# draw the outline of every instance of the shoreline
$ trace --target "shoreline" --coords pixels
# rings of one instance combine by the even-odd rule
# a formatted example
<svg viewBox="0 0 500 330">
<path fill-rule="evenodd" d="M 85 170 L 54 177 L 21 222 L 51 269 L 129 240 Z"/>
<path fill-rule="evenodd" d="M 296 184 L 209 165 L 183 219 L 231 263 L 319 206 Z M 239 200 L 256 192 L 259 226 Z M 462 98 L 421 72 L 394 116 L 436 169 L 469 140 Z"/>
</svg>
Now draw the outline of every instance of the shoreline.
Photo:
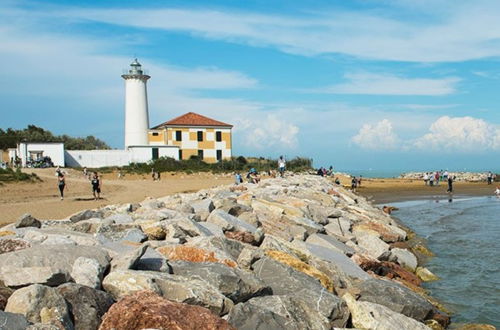
<svg viewBox="0 0 500 330">
<path fill-rule="evenodd" d="M 364 179 L 361 186 L 355 191 L 375 204 L 393 203 L 416 200 L 425 200 L 457 198 L 470 197 L 481 197 L 494 196 L 495 187 L 500 184 L 496 182 L 490 185 L 485 182 L 455 182 L 453 185 L 453 194 L 446 193 L 447 184 L 442 182 L 437 186 L 425 186 L 421 180 L 401 179 Z"/>
</svg>

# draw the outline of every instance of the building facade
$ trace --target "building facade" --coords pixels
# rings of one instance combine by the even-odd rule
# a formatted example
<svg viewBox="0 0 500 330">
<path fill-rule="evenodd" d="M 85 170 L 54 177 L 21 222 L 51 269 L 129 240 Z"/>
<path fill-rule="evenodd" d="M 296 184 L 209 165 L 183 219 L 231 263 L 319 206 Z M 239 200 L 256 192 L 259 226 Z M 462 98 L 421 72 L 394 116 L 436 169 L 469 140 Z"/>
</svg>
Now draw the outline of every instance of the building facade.
<svg viewBox="0 0 500 330">
<path fill-rule="evenodd" d="M 232 155 L 232 136 L 231 129 L 234 126 L 191 112 L 185 114 L 150 129 L 149 132 L 149 145 L 164 145 L 175 146 L 179 148 L 178 155 L 178 159 L 187 160 L 193 156 L 197 156 L 204 161 L 208 163 L 214 163 L 226 159 L 230 159 Z"/>
</svg>

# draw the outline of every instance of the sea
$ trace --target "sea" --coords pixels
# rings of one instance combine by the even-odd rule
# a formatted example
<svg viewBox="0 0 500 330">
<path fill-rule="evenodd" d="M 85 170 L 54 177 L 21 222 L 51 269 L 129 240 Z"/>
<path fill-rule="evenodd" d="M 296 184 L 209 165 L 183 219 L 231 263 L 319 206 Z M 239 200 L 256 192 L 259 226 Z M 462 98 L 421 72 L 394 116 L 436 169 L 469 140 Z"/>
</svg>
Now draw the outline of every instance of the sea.
<svg viewBox="0 0 500 330">
<path fill-rule="evenodd" d="M 429 247 L 436 255 L 424 265 L 435 274 L 440 277 L 439 281 L 425 283 L 424 287 L 430 291 L 431 295 L 443 303 L 452 313 L 452 322 L 465 323 L 485 323 L 500 327 L 500 198 L 492 197 L 461 197 L 450 200 L 446 199 L 436 199 L 390 203 L 400 209 L 392 213 L 421 237 L 425 238 Z"/>
</svg>

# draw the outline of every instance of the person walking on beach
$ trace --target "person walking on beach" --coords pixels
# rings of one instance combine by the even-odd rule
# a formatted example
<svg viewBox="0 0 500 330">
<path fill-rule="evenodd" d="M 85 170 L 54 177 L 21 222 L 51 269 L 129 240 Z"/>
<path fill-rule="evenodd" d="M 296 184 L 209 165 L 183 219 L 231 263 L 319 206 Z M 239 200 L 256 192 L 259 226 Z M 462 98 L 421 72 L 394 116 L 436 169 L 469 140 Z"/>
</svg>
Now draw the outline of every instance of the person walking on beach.
<svg viewBox="0 0 500 330">
<path fill-rule="evenodd" d="M 283 156 L 280 156 L 278 161 L 278 165 L 281 178 L 282 176 L 283 178 L 284 174 L 286 167 L 286 162 Z"/>
<path fill-rule="evenodd" d="M 432 186 L 434 185 L 434 181 L 435 177 L 432 173 L 432 171 L 429 177 L 429 185 Z"/>
<path fill-rule="evenodd" d="M 427 172 L 426 172 L 423 177 L 424 183 L 426 186 L 429 185 L 429 176 Z"/>
<path fill-rule="evenodd" d="M 93 175 L 91 182 L 93 192 L 94 200 L 96 200 L 100 199 L 101 188 L 101 184 L 100 179 L 97 172 L 94 172 Z"/>
<path fill-rule="evenodd" d="M 453 191 L 453 183 L 454 177 L 453 177 L 450 175 L 447 180 L 448 182 L 448 187 L 447 191 L 448 193 L 452 193 Z"/>
<path fill-rule="evenodd" d="M 493 180 L 493 175 L 491 171 L 489 171 L 487 175 L 487 179 L 488 185 L 491 185 Z"/>
<path fill-rule="evenodd" d="M 59 170 L 57 174 L 58 182 L 58 186 L 60 193 L 60 199 L 63 200 L 64 198 L 65 181 L 65 177 L 63 173 Z"/>
</svg>

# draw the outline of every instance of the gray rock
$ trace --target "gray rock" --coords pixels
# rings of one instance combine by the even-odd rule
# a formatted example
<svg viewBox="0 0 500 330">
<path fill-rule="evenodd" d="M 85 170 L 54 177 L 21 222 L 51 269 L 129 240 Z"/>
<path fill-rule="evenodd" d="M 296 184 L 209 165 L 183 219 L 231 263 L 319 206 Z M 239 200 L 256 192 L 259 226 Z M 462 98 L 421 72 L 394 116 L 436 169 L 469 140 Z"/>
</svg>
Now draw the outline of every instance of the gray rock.
<svg viewBox="0 0 500 330">
<path fill-rule="evenodd" d="M 297 239 L 303 241 L 305 241 L 308 236 L 307 231 L 304 227 L 297 225 L 291 225 L 286 228 L 287 231 L 293 239 Z"/>
<path fill-rule="evenodd" d="M 5 285 L 11 287 L 16 288 L 30 285 L 36 283 L 51 286 L 56 286 L 70 280 L 71 278 L 68 272 L 59 268 L 47 266 L 37 267 L 16 267 L 12 266 L 1 270 L 1 274 Z"/>
<path fill-rule="evenodd" d="M 328 225 L 324 226 L 324 228 L 327 234 L 336 238 L 343 242 L 353 239 L 354 237 L 350 230 L 351 224 L 350 220 L 344 217 L 339 217 L 341 218 L 332 219 Z"/>
<path fill-rule="evenodd" d="M 214 210 L 207 219 L 207 222 L 213 223 L 218 225 L 225 231 L 235 231 L 248 232 L 254 234 L 257 228 L 250 224 L 236 217 L 229 214 L 222 210 Z"/>
<path fill-rule="evenodd" d="M 26 240 L 35 244 L 48 245 L 53 245 L 68 244 L 75 245 L 96 246 L 101 244 L 93 235 L 89 234 L 66 230 L 62 229 L 52 228 L 50 229 L 31 229 L 26 232 L 23 237 Z"/>
<path fill-rule="evenodd" d="M 351 294 L 347 293 L 343 297 L 347 304 L 351 313 L 353 326 L 365 329 L 379 329 L 396 330 L 405 329 L 426 330 L 430 330 L 430 328 L 423 324 L 407 316 L 397 313 L 386 307 L 375 303 L 360 301 L 356 301 Z"/>
<path fill-rule="evenodd" d="M 195 221 L 188 218 L 180 218 L 178 219 L 173 219 L 168 221 L 169 224 L 174 224 L 188 236 L 192 237 L 201 236 L 212 236 L 212 233 L 205 227 L 206 223 L 199 223 Z"/>
<path fill-rule="evenodd" d="M 154 210 L 159 209 L 164 207 L 165 205 L 164 203 L 156 199 L 152 198 L 147 198 L 147 199 L 140 203 L 142 209 L 150 209 Z"/>
<path fill-rule="evenodd" d="M 356 236 L 357 240 L 359 246 L 365 249 L 370 256 L 377 259 L 383 255 L 388 253 L 390 246 L 382 240 L 376 236 L 368 234 L 363 233 Z"/>
<path fill-rule="evenodd" d="M 431 318 L 435 311 L 433 305 L 419 295 L 407 288 L 397 283 L 384 280 L 371 279 L 361 282 L 355 286 L 360 296 L 359 301 L 366 301 L 382 305 L 387 307 L 393 311 L 402 314 L 420 321 Z"/>
<path fill-rule="evenodd" d="M 346 308 L 343 301 L 323 287 L 318 280 L 305 274 L 295 270 L 288 266 L 267 257 L 264 257 L 253 264 L 253 270 L 257 277 L 272 289 L 274 295 L 290 295 L 302 300 L 307 304 L 315 307 L 316 311 L 325 317 L 334 320 L 342 320 L 346 319 Z"/>
<path fill-rule="evenodd" d="M 103 218 L 103 214 L 104 215 L 102 211 L 90 210 L 84 210 L 70 217 L 69 220 L 73 223 L 75 223 L 83 220 L 87 220 L 93 218 Z"/>
<path fill-rule="evenodd" d="M 97 260 L 91 258 L 83 257 L 78 257 L 75 261 L 70 275 L 76 283 L 90 287 L 96 289 L 101 289 L 101 283 L 105 269 L 99 264 Z"/>
<path fill-rule="evenodd" d="M 245 244 L 235 240 L 228 239 L 224 237 L 215 237 L 217 236 L 203 237 L 200 236 L 189 239 L 185 246 L 190 246 L 199 248 L 214 252 L 215 253 L 215 257 L 221 260 L 227 259 L 235 261 L 238 259 L 239 255 L 245 246 Z"/>
<path fill-rule="evenodd" d="M 163 255 L 152 248 L 148 247 L 143 255 L 137 262 L 134 268 L 137 270 L 155 271 L 162 272 L 170 273 L 172 272 L 169 264 L 167 258 Z"/>
<path fill-rule="evenodd" d="M 33 217 L 29 214 L 23 214 L 15 223 L 15 228 L 32 227 L 40 228 L 41 226 L 41 222 Z"/>
<path fill-rule="evenodd" d="M 401 266 L 410 270 L 414 272 L 418 266 L 418 262 L 416 256 L 411 252 L 405 249 L 395 248 L 394 248 L 390 251 L 391 257 L 391 259 L 395 259 L 397 263 L 401 265 Z"/>
<path fill-rule="evenodd" d="M 320 232 L 324 232 L 324 229 L 322 225 L 320 225 L 309 219 L 304 217 L 293 217 L 283 216 L 282 219 L 289 223 L 289 224 L 294 225 L 302 226 L 306 231 L 308 235 L 311 235 Z"/>
<path fill-rule="evenodd" d="M 289 330 L 315 329 L 322 330 L 331 329 L 330 320 L 316 311 L 315 306 L 304 303 L 304 301 L 293 296 L 279 295 L 268 296 L 253 298 L 246 302 L 235 305 L 229 314 L 227 319 L 229 323 L 238 329 L 243 330 L 251 330 L 255 329 L 264 330 L 278 330 L 276 329 Z"/>
<path fill-rule="evenodd" d="M 252 211 L 253 212 L 246 212 L 242 213 L 239 215 L 238 216 L 239 219 L 254 226 L 255 227 L 259 227 L 263 224 L 259 221 L 257 214 Z"/>
<path fill-rule="evenodd" d="M 225 265 L 220 263 L 197 263 L 181 261 L 175 261 L 170 263 L 174 275 L 181 275 L 188 278 L 195 278 L 206 281 L 218 289 L 223 294 L 234 302 L 240 302 L 245 301 L 253 297 L 272 293 L 269 287 L 265 286 L 263 282 L 258 279 L 253 273 L 240 270 Z"/>
<path fill-rule="evenodd" d="M 107 252 L 99 247 L 86 246 L 62 245 L 60 246 L 38 246 L 0 255 L 0 279 L 7 283 L 15 283 L 20 280 L 17 279 L 21 273 L 26 274 L 23 285 L 34 283 L 38 283 L 39 279 L 35 273 L 31 273 L 32 279 L 30 280 L 30 272 L 38 268 L 41 273 L 49 274 L 60 274 L 65 277 L 71 273 L 75 260 L 80 257 L 92 258 L 98 261 L 102 268 L 106 269 L 109 265 L 109 256 Z M 61 277 L 60 280 L 50 283 L 54 285 L 60 284 L 60 281 L 66 281 Z"/>
<path fill-rule="evenodd" d="M 119 240 L 124 241 L 140 243 L 141 243 L 147 240 L 147 237 L 141 229 L 135 228 L 131 228 L 133 229 L 126 230 L 124 236 Z"/>
<path fill-rule="evenodd" d="M 174 301 L 187 303 L 195 305 L 199 305 L 207 308 L 219 315 L 224 315 L 232 308 L 233 304 L 231 300 L 227 298 L 208 282 L 197 279 L 190 279 L 182 276 L 156 272 L 147 271 L 125 270 L 119 270 L 110 273 L 104 278 L 103 285 L 104 289 L 116 299 L 123 297 L 137 291 L 145 290 L 149 290 L 161 295 L 166 298 Z"/>
<path fill-rule="evenodd" d="M 205 229 L 203 231 L 205 234 L 205 236 L 213 236 L 224 237 L 224 233 L 222 229 L 219 225 L 213 223 L 205 222 L 201 222 L 197 224 Z"/>
<path fill-rule="evenodd" d="M 372 278 L 364 271 L 354 262 L 344 254 L 339 252 L 316 245 L 312 244 L 306 244 L 308 251 L 312 257 L 326 261 L 334 265 L 340 271 L 350 277 L 356 279 L 367 280 Z"/>
<path fill-rule="evenodd" d="M 147 245 L 143 245 L 131 252 L 114 257 L 111 261 L 111 271 L 119 270 L 134 269 L 138 262 L 145 252 L 148 247 Z"/>
<path fill-rule="evenodd" d="M 28 321 L 26 319 L 23 315 L 6 312 L 0 310 L 0 329 L 4 330 L 25 330 L 29 325 Z"/>
<path fill-rule="evenodd" d="M 241 252 L 237 260 L 237 264 L 243 269 L 250 269 L 252 264 L 264 256 L 264 251 L 255 247 L 251 246 L 246 246 Z"/>
<path fill-rule="evenodd" d="M 30 286 L 16 290 L 9 298 L 5 311 L 8 312 L 21 314 L 25 316 L 27 320 L 33 323 L 41 323 L 57 325 L 65 329 L 74 329 L 71 319 L 69 309 L 65 300 L 62 295 L 60 295 L 56 289 L 43 285 L 35 284 Z"/>
<path fill-rule="evenodd" d="M 193 209 L 195 214 L 199 215 L 201 219 L 201 221 L 205 221 L 208 217 L 211 212 L 215 209 L 215 207 L 211 199 L 205 199 L 201 200 L 190 203 L 190 205 Z"/>
<path fill-rule="evenodd" d="M 113 298 L 108 293 L 91 288 L 87 286 L 73 283 L 67 283 L 58 287 L 57 290 L 64 298 L 69 306 L 73 316 L 75 330 L 89 330 L 98 329 L 104 315 L 114 302 Z"/>
<path fill-rule="evenodd" d="M 112 221 L 113 223 L 120 224 L 128 224 L 133 223 L 133 220 L 131 216 L 127 214 L 123 214 L 117 213 L 118 214 L 114 214 L 105 218 L 104 221 Z"/>
<path fill-rule="evenodd" d="M 351 256 L 355 253 L 354 249 L 347 246 L 341 242 L 330 236 L 323 234 L 313 234 L 308 237 L 306 241 L 308 243 L 318 245 L 346 254 L 347 256 Z"/>
<path fill-rule="evenodd" d="M 316 204 L 310 204 L 307 206 L 307 210 L 309 214 L 311 219 L 315 222 L 322 225 L 325 225 L 329 223 L 328 214 L 328 210 L 324 206 Z"/>
</svg>

